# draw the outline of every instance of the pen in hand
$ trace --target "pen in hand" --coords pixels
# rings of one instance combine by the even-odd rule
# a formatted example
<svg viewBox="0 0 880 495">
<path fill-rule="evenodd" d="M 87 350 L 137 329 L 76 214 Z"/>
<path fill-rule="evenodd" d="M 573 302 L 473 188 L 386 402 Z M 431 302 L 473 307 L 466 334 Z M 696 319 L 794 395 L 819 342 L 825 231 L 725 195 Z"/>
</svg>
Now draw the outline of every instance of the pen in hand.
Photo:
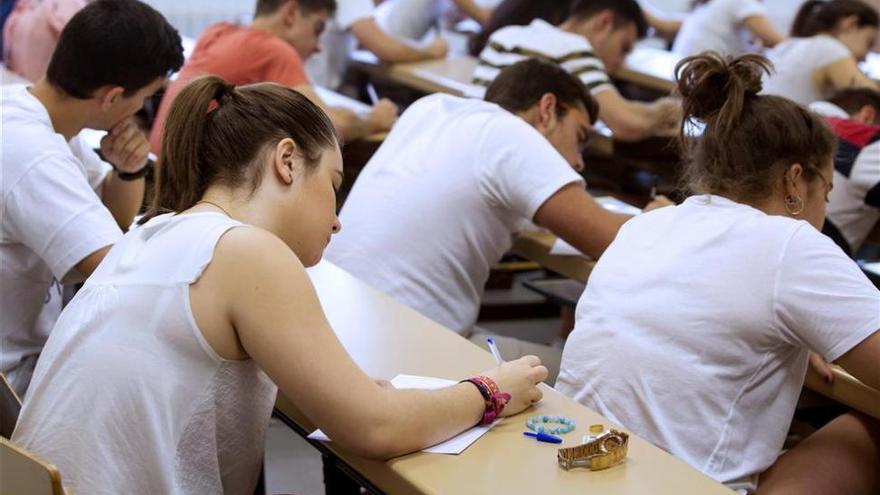
<svg viewBox="0 0 880 495">
<path fill-rule="evenodd" d="M 486 340 L 489 348 L 494 357 L 496 364 L 500 366 L 504 361 L 501 356 L 496 344 L 492 337 L 487 337 Z"/>
</svg>

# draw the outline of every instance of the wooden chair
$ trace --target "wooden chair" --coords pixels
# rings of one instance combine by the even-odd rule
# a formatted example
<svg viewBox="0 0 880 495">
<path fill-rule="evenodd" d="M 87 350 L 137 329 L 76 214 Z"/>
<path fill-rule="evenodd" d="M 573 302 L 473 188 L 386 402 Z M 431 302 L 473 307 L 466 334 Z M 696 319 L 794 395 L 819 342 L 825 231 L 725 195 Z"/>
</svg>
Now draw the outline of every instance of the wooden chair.
<svg viewBox="0 0 880 495">
<path fill-rule="evenodd" d="M 4 438 L 0 438 L 0 492 L 4 495 L 71 495 L 65 491 L 61 483 L 60 473 L 56 467 L 44 461 L 25 449 L 12 443 Z"/>
<path fill-rule="evenodd" d="M 0 437 L 10 439 L 17 421 L 21 407 L 21 401 L 15 391 L 2 373 L 0 373 Z"/>
</svg>

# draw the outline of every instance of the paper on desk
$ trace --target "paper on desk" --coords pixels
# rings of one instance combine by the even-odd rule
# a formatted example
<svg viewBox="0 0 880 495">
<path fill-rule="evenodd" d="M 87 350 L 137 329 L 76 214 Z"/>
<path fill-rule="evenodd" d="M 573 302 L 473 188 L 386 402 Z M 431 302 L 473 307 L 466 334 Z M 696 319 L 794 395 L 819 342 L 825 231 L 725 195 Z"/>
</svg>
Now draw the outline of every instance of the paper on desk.
<svg viewBox="0 0 880 495">
<path fill-rule="evenodd" d="M 470 429 L 444 442 L 422 450 L 423 452 L 458 455 L 493 427 L 503 420 L 497 419 L 492 425 L 478 426 Z M 390 381 L 397 389 L 436 389 L 448 387 L 457 384 L 455 381 L 437 378 L 400 374 Z M 309 434 L 307 438 L 322 441 L 331 441 L 328 437 L 319 429 Z"/>
<path fill-rule="evenodd" d="M 553 255 L 566 256 L 578 256 L 586 258 L 590 258 L 581 252 L 576 248 L 565 241 L 559 238 L 557 238 L 551 248 L 549 254 Z"/>
</svg>

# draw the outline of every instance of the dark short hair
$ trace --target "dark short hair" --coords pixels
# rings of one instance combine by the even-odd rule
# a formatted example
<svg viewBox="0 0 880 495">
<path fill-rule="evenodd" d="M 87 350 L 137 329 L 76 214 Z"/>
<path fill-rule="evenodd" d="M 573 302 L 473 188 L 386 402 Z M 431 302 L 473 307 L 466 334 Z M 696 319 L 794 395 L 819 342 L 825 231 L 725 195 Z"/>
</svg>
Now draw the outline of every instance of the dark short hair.
<svg viewBox="0 0 880 495">
<path fill-rule="evenodd" d="M 151 7 L 137 0 L 96 0 L 85 7 L 72 17 L 61 33 L 47 70 L 48 82 L 73 97 L 87 99 L 100 87 L 110 85 L 123 87 L 125 96 L 130 96 L 155 80 L 179 69 L 184 61 L 180 36 L 161 14 Z"/>
<path fill-rule="evenodd" d="M 880 93 L 876 90 L 868 88 L 846 88 L 835 93 L 828 101 L 839 107 L 852 116 L 866 106 L 874 108 L 880 119 Z"/>
<path fill-rule="evenodd" d="M 555 95 L 558 102 L 557 112 L 560 117 L 566 114 L 565 106 L 583 105 L 587 112 L 591 123 L 595 123 L 598 118 L 599 106 L 582 82 L 557 64 L 533 58 L 518 62 L 503 69 L 488 87 L 484 100 L 497 104 L 512 113 L 519 113 L 529 110 L 539 101 L 544 94 L 550 93 Z"/>
<path fill-rule="evenodd" d="M 790 35 L 794 37 L 810 37 L 819 34 L 832 32 L 840 20 L 852 16 L 856 17 L 858 27 L 878 27 L 880 23 L 880 17 L 875 9 L 860 0 L 808 0 L 802 4 L 793 22 Z"/>
<path fill-rule="evenodd" d="M 620 27 L 633 22 L 636 26 L 638 38 L 642 38 L 646 35 L 648 27 L 647 21 L 641 8 L 635 0 L 574 0 L 571 7 L 571 16 L 580 19 L 587 19 L 605 10 L 611 10 L 615 16 L 615 25 Z"/>
<path fill-rule="evenodd" d="M 310 13 L 324 11 L 331 15 L 335 13 L 337 6 L 336 0 L 296 0 L 300 10 L 305 13 Z M 255 12 L 255 17 L 274 14 L 284 5 L 292 0 L 257 0 Z"/>
</svg>

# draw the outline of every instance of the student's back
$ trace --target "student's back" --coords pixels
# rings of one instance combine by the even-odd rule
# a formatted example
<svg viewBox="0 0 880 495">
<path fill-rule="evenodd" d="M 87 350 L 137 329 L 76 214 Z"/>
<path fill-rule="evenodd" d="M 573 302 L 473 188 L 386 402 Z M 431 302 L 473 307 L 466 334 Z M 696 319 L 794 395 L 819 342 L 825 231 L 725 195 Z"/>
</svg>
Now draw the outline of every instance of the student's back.
<svg viewBox="0 0 880 495">
<path fill-rule="evenodd" d="M 3 27 L 3 38 L 4 62 L 7 68 L 23 76 L 30 81 L 36 82 L 44 76 L 61 31 L 73 15 L 87 4 L 87 0 L 19 0 Z"/>
<path fill-rule="evenodd" d="M 435 94 L 418 101 L 403 114 L 390 135 L 365 167 L 347 198 L 340 219 L 345 227 L 327 249 L 326 257 L 357 276 L 435 320 L 467 336 L 477 318 L 479 303 L 490 268 L 512 245 L 511 234 L 520 230 L 549 195 L 568 183 L 582 180 L 561 158 L 556 150 L 529 124 L 491 102 Z"/>
<path fill-rule="evenodd" d="M 64 473 L 65 484 L 79 493 L 251 493 L 262 458 L 265 432 L 277 388 L 252 360 L 235 361 L 222 358 L 207 344 L 189 308 L 189 285 L 195 282 L 211 261 L 217 241 L 227 230 L 243 225 L 217 212 L 159 216 L 120 239 L 64 312 L 42 354 L 13 440 L 51 460 Z M 107 432 L 130 430 L 134 421 L 138 425 L 131 435 L 114 435 Z M 216 469 L 206 470 L 201 465 L 216 465 Z"/>
<path fill-rule="evenodd" d="M 756 45 L 753 41 L 755 34 L 746 27 L 745 22 L 763 22 L 761 34 L 767 37 L 773 43 L 778 42 L 781 37 L 772 27 L 762 2 L 758 0 L 710 0 L 696 7 L 694 11 L 685 18 L 673 44 L 672 51 L 681 58 L 708 50 L 731 55 L 755 51 Z"/>
</svg>

